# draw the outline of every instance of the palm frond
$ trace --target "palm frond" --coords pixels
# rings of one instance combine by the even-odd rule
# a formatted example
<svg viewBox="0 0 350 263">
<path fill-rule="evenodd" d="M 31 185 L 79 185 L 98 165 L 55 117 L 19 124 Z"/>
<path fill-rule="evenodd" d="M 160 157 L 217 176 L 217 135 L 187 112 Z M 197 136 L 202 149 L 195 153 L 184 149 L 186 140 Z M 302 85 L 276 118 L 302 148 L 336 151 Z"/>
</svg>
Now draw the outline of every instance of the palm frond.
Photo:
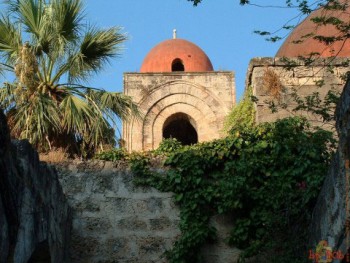
<svg viewBox="0 0 350 263">
<path fill-rule="evenodd" d="M 40 39 L 42 33 L 44 28 L 43 22 L 44 12 L 45 5 L 43 0 L 23 0 L 19 1 L 16 1 L 14 7 L 16 7 L 17 12 L 15 13 L 20 17 L 18 17 L 21 23 L 26 27 L 26 31 L 36 36 L 37 39 Z"/>
<path fill-rule="evenodd" d="M 6 111 L 8 111 L 11 106 L 14 107 L 15 105 L 15 92 L 16 86 L 9 83 L 4 83 L 4 85 L 1 89 L 0 87 L 0 108 L 1 108 Z"/>
<path fill-rule="evenodd" d="M 134 103 L 131 97 L 126 95 L 119 92 L 109 92 L 102 90 L 89 90 L 89 95 L 98 105 L 101 110 L 108 115 L 109 118 L 113 120 L 111 113 L 115 114 L 117 116 L 122 119 L 127 119 L 132 116 L 136 117 L 141 118 L 141 114 L 139 110 L 138 105 Z"/>
<path fill-rule="evenodd" d="M 73 55 L 72 55 L 70 60 L 71 66 L 69 73 L 71 80 L 80 79 L 87 76 L 97 72 L 102 69 L 105 64 L 109 62 L 111 58 L 120 55 L 121 48 L 120 45 L 127 39 L 126 35 L 120 32 L 120 28 L 116 27 L 111 28 L 106 30 L 97 29 L 92 26 L 87 32 L 83 38 L 78 51 Z"/>
<path fill-rule="evenodd" d="M 83 16 L 82 4 L 80 0 L 70 1 L 72 0 L 52 0 L 51 7 L 53 12 L 53 16 L 56 34 L 57 38 L 59 42 L 63 42 L 76 41 L 78 34 L 80 30 L 81 21 L 84 15 Z"/>
<path fill-rule="evenodd" d="M 12 114 L 12 120 L 13 124 L 12 131 L 13 134 L 17 134 L 21 138 L 27 138 L 31 143 L 36 144 L 42 142 L 49 133 L 54 132 L 59 132 L 61 128 L 60 124 L 61 118 L 58 107 L 49 97 L 44 94 L 38 93 L 29 100 L 25 101 L 19 105 L 17 105 L 16 110 Z"/>
<path fill-rule="evenodd" d="M 20 138 L 26 138 L 40 147 L 47 145 L 69 145 L 71 149 L 77 149 L 83 144 L 82 150 L 87 150 L 92 153 L 103 144 L 115 144 L 115 132 L 111 125 L 117 125 L 119 118 L 125 119 L 131 116 L 140 116 L 138 108 L 131 98 L 120 93 L 108 92 L 79 85 L 78 80 L 84 80 L 100 70 L 114 57 L 118 56 L 121 51 L 121 45 L 126 39 L 126 35 L 122 33 L 120 28 L 100 29 L 82 24 L 83 14 L 82 0 L 5 0 L 9 11 L 0 17 L 0 52 L 7 61 L 0 61 L 0 75 L 2 70 L 14 70 L 16 81 L 12 84 L 5 84 L 0 90 L 0 107 L 5 108 L 12 134 Z M 21 29 L 25 30 L 24 38 L 30 37 L 29 41 L 23 43 L 21 36 Z M 63 84 L 63 78 L 67 83 Z M 71 138 L 64 142 L 65 138 Z"/>
<path fill-rule="evenodd" d="M 14 24 L 11 22 L 9 18 L 2 15 L 0 18 L 0 51 L 3 56 L 5 56 L 6 61 L 9 63 L 14 64 L 15 61 L 18 56 L 22 42 L 20 29 Z"/>
<path fill-rule="evenodd" d="M 62 125 L 68 133 L 74 132 L 72 133 L 78 133 L 82 135 L 88 127 L 98 119 L 96 114 L 88 103 L 82 99 L 76 96 L 72 95 L 67 95 L 60 104 L 60 108 L 62 112 Z"/>
</svg>

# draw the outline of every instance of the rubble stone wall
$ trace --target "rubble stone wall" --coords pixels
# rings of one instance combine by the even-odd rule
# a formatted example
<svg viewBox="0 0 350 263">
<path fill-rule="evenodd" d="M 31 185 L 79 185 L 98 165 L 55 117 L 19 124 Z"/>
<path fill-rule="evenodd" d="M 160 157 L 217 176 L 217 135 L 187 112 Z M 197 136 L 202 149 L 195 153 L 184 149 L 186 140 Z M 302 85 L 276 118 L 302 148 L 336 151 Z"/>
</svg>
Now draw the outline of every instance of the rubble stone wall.
<svg viewBox="0 0 350 263">
<path fill-rule="evenodd" d="M 349 165 L 350 141 L 350 83 L 348 82 L 345 87 L 338 105 L 336 113 L 337 120 L 336 120 L 339 139 L 339 145 L 337 153 L 335 155 L 318 198 L 317 203 L 313 212 L 313 217 L 310 229 L 310 249 L 315 250 L 316 245 L 323 240 L 327 241 L 330 247 L 335 251 L 342 251 L 343 256 L 350 247 L 350 233 L 346 233 L 346 218 L 350 217 L 349 195 L 350 171 Z"/>
<path fill-rule="evenodd" d="M 296 105 L 295 101 L 291 95 L 294 88 L 297 92 L 298 96 L 302 98 L 315 92 L 319 93 L 321 99 L 323 99 L 329 90 L 342 91 L 345 83 L 345 75 L 349 70 L 349 60 L 346 58 L 332 58 L 318 59 L 309 64 L 305 60 L 293 59 L 286 60 L 282 58 L 271 58 L 267 57 L 263 58 L 255 58 L 251 60 L 248 68 L 246 80 L 246 87 L 253 87 L 253 94 L 258 100 L 256 104 L 256 119 L 257 123 L 274 121 L 283 118 L 297 114 L 306 116 L 312 123 L 319 126 L 323 125 L 319 117 L 305 112 L 292 112 Z M 276 104 L 284 104 L 288 106 L 284 109 L 279 108 L 278 111 L 273 113 L 269 107 L 271 100 Z M 277 77 L 275 81 L 271 78 L 266 78 L 267 71 L 273 72 Z M 268 88 L 275 85 L 280 86 L 280 90 L 276 94 Z"/>
<path fill-rule="evenodd" d="M 67 203 L 58 179 L 56 170 L 53 167 L 39 161 L 38 154 L 27 141 L 11 141 L 5 117 L 0 109 L 0 263 L 4 263 L 11 262 L 16 263 L 39 262 L 49 262 L 56 263 L 69 262 L 67 254 L 69 243 L 71 224 L 71 211 Z"/>
<path fill-rule="evenodd" d="M 73 224 L 70 254 L 72 263 L 156 263 L 167 262 L 164 256 L 164 252 L 172 248 L 173 244 L 180 233 L 179 226 L 179 209 L 174 203 L 171 193 L 164 193 L 149 187 L 138 187 L 134 185 L 132 172 L 119 164 L 101 161 L 91 161 L 87 162 L 75 162 L 67 164 L 60 168 L 60 180 L 65 193 L 73 210 Z M 225 244 L 231 226 L 229 218 L 218 216 L 211 221 L 218 230 L 219 236 L 218 242 L 214 244 L 209 244 L 202 250 L 207 263 L 235 263 L 240 251 Z"/>
</svg>

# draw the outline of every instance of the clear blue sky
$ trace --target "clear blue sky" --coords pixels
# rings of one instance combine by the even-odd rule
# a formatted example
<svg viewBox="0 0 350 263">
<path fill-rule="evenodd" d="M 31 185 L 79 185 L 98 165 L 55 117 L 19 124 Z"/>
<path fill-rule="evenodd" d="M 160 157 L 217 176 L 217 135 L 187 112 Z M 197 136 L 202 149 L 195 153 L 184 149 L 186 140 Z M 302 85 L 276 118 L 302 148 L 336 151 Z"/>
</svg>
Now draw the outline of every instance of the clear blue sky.
<svg viewBox="0 0 350 263">
<path fill-rule="evenodd" d="M 188 40 L 196 44 L 204 50 L 211 60 L 215 70 L 227 70 L 235 72 L 236 78 L 237 99 L 241 99 L 244 89 L 245 76 L 250 59 L 256 57 L 274 56 L 282 42 L 273 44 L 264 40 L 264 38 L 253 33 L 256 29 L 273 31 L 297 14 L 295 10 L 285 9 L 262 8 L 251 6 L 239 6 L 239 0 L 203 0 L 203 3 L 194 8 L 190 2 L 183 0 L 85 0 L 86 10 L 86 16 L 92 23 L 102 27 L 119 26 L 123 27 L 123 32 L 128 33 L 129 39 L 124 45 L 124 50 L 121 57 L 113 60 L 112 64 L 102 73 L 92 78 L 89 83 L 92 86 L 109 90 L 122 91 L 123 85 L 123 72 L 138 72 L 145 56 L 155 45 L 167 39 L 172 38 L 172 29 L 177 28 L 177 37 Z M 258 4 L 283 4 L 284 0 L 251 0 Z"/>
</svg>

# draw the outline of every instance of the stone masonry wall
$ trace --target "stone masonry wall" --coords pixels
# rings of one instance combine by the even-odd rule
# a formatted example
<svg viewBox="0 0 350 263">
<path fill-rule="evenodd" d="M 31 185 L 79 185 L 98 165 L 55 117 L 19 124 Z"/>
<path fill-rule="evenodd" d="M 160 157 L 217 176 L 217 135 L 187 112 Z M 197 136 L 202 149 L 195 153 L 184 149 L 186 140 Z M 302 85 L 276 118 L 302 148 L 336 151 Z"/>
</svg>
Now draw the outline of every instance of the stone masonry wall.
<svg viewBox="0 0 350 263">
<path fill-rule="evenodd" d="M 310 229 L 310 249 L 315 250 L 316 245 L 323 240 L 327 241 L 334 251 L 342 251 L 343 256 L 350 247 L 350 234 L 346 234 L 346 218 L 350 216 L 350 211 L 346 212 L 346 209 L 349 209 L 349 192 L 347 197 L 346 191 L 349 191 L 349 182 L 350 172 L 349 166 L 350 132 L 350 83 L 348 82 L 345 86 L 339 103 L 337 109 L 336 114 L 337 120 L 336 120 L 339 139 L 338 151 L 335 155 L 318 198 L 317 203 L 313 212 L 313 217 Z"/>
<path fill-rule="evenodd" d="M 38 154 L 27 141 L 11 141 L 5 117 L 0 109 L 0 263 L 6 263 L 49 262 L 56 263 L 69 262 L 66 251 L 69 245 L 69 241 L 71 225 L 71 211 L 67 203 L 58 180 L 56 170 L 52 167 L 44 163 L 39 162 Z"/>
<path fill-rule="evenodd" d="M 224 119 L 235 104 L 235 95 L 234 72 L 227 72 L 219 71 L 217 72 L 182 72 L 160 73 L 124 73 L 124 93 L 132 97 L 134 101 L 138 104 L 143 115 L 142 120 L 130 120 L 123 122 L 123 137 L 127 151 L 139 151 L 156 149 L 163 138 L 163 131 L 166 121 L 177 113 L 182 113 L 188 115 L 192 125 L 195 129 L 198 135 L 198 141 L 201 142 L 221 138 Z"/>
<path fill-rule="evenodd" d="M 296 89 L 301 98 L 317 91 L 322 99 L 331 88 L 341 92 L 344 86 L 345 82 L 343 77 L 345 73 L 349 71 L 348 64 L 349 60 L 345 58 L 334 58 L 318 59 L 309 65 L 303 61 L 296 59 L 291 59 L 293 66 L 289 63 L 285 62 L 283 58 L 253 58 L 248 68 L 246 82 L 246 87 L 252 86 L 253 90 L 253 95 L 257 97 L 258 101 L 256 104 L 256 119 L 257 123 L 274 121 L 276 119 L 290 116 L 294 114 L 292 110 L 296 105 L 291 96 L 292 89 Z M 285 109 L 279 109 L 277 113 L 272 113 L 268 102 L 273 100 L 277 103 L 272 94 L 264 84 L 264 77 L 268 69 L 272 71 L 276 74 L 281 85 L 279 103 L 284 103 L 289 106 Z M 319 118 L 308 113 L 298 113 L 307 117 L 312 122 L 317 125 L 322 125 Z M 317 85 L 322 83 L 324 84 L 321 88 Z M 333 65 L 332 68 L 325 66 L 331 64 Z"/>
<path fill-rule="evenodd" d="M 60 181 L 73 211 L 73 225 L 70 251 L 71 263 L 156 263 L 167 262 L 164 256 L 165 251 L 171 249 L 173 244 L 180 232 L 178 227 L 179 221 L 179 211 L 173 202 L 171 193 L 163 193 L 149 187 L 136 187 L 133 183 L 133 174 L 124 166 L 119 166 L 110 162 L 96 161 L 67 163 L 60 168 Z M 217 228 L 219 233 L 218 244 L 209 244 L 202 250 L 207 263 L 235 263 L 240 250 L 226 246 L 225 240 L 229 234 L 230 220 L 222 216 L 218 216 L 211 221 Z"/>
</svg>

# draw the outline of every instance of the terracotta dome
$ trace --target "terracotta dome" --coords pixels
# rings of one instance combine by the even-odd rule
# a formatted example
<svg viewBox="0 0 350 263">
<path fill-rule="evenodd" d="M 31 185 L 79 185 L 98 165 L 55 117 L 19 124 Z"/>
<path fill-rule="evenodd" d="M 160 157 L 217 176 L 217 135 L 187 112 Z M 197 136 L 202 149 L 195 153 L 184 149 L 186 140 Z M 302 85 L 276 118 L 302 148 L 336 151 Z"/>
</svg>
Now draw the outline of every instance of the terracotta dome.
<svg viewBox="0 0 350 263">
<path fill-rule="evenodd" d="M 213 67 L 211 61 L 201 48 L 194 44 L 186 40 L 180 39 L 171 39 L 162 42 L 155 46 L 147 55 L 144 60 L 140 70 L 141 73 L 152 72 L 172 72 L 177 71 L 194 72 L 198 72 L 213 71 Z"/>
<path fill-rule="evenodd" d="M 306 56 L 315 52 L 319 53 L 321 57 L 329 57 L 333 56 L 344 57 L 350 57 L 350 40 L 341 41 L 337 41 L 329 45 L 328 45 L 313 38 L 312 36 L 305 38 L 306 35 L 311 33 L 322 36 L 337 36 L 341 33 L 332 25 L 320 26 L 316 25 L 311 19 L 315 17 L 335 17 L 347 23 L 350 21 L 350 6 L 349 4 L 346 11 L 334 10 L 333 11 L 325 10 L 321 8 L 313 12 L 300 24 L 295 28 L 280 48 L 275 57 L 291 57 Z M 350 5 L 350 0 L 344 0 L 340 2 L 349 3 Z M 296 41 L 301 41 L 301 43 L 296 43 Z"/>
</svg>

